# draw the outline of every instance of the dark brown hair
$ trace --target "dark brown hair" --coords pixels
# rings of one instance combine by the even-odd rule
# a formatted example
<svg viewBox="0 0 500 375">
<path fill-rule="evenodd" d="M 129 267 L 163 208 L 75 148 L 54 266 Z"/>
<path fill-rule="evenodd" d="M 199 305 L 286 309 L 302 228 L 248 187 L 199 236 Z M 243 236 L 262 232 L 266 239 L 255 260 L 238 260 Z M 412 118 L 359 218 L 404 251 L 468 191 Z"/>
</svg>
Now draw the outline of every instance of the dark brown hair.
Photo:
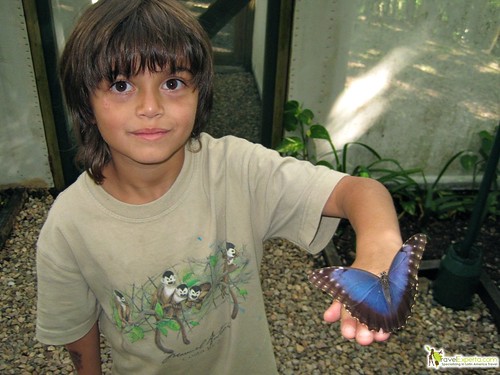
<svg viewBox="0 0 500 375">
<path fill-rule="evenodd" d="M 84 11 L 67 42 L 60 61 L 60 76 L 67 104 L 73 123 L 74 132 L 78 143 L 77 162 L 89 173 L 96 183 L 102 183 L 104 179 L 102 171 L 111 158 L 108 146 L 102 138 L 95 123 L 89 98 L 102 80 L 112 82 L 120 75 L 130 77 L 147 70 L 154 71 L 167 69 L 173 73 L 179 69 L 187 68 L 193 75 L 193 85 L 200 92 L 192 139 L 197 140 L 208 119 L 212 107 L 213 93 L 213 77 L 212 52 L 209 39 L 197 20 L 175 0 L 101 0 Z"/>
</svg>

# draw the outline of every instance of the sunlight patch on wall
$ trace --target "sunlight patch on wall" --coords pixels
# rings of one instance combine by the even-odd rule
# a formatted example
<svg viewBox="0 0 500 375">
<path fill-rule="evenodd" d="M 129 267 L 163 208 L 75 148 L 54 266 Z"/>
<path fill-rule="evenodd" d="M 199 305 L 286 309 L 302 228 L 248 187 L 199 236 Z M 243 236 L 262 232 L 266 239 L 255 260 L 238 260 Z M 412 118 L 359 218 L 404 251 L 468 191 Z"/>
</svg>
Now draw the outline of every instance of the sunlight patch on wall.
<svg viewBox="0 0 500 375">
<path fill-rule="evenodd" d="M 427 73 L 433 75 L 438 75 L 436 69 L 428 65 L 422 64 L 417 64 L 413 65 L 415 68 L 425 73 Z"/>
<path fill-rule="evenodd" d="M 496 62 L 492 62 L 484 66 L 480 66 L 476 67 L 477 69 L 480 73 L 497 74 L 500 72 L 500 65 Z"/>
<path fill-rule="evenodd" d="M 335 134 L 335 145 L 340 147 L 346 143 L 354 141 L 369 130 L 384 112 L 390 103 L 390 99 L 388 93 L 396 75 L 416 59 L 418 52 L 416 48 L 404 47 L 397 47 L 384 57 L 375 67 L 351 81 L 349 85 L 341 94 L 330 110 L 326 125 L 331 134 Z"/>
</svg>

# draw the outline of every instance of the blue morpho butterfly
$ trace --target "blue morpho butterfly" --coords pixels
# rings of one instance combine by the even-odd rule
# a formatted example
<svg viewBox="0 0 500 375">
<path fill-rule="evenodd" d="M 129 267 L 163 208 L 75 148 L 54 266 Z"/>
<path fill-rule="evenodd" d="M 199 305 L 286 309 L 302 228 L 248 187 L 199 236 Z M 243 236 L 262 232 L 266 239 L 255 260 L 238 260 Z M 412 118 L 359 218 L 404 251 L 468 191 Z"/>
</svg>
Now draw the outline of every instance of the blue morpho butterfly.
<svg viewBox="0 0 500 375">
<path fill-rule="evenodd" d="M 407 241 L 396 254 L 389 269 L 388 273 L 384 272 L 379 276 L 360 269 L 345 267 L 329 267 L 313 271 L 309 276 L 311 283 L 329 294 L 342 303 L 352 316 L 365 325 L 371 330 L 376 331 L 393 332 L 403 327 L 411 313 L 417 292 L 418 282 L 418 268 L 427 240 L 426 236 L 422 234 L 416 234 Z"/>
</svg>

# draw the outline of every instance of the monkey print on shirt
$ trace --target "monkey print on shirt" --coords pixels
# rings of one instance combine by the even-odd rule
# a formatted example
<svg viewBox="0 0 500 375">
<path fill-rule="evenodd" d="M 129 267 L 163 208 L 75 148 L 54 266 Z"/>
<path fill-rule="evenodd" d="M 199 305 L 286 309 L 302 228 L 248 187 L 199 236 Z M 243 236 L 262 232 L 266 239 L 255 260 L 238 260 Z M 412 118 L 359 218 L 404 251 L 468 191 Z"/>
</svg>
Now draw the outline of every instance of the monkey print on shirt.
<svg viewBox="0 0 500 375">
<path fill-rule="evenodd" d="M 114 323 L 131 342 L 136 342 L 153 336 L 157 348 L 163 352 L 173 356 L 177 354 L 170 344 L 181 339 L 184 345 L 190 345 L 189 333 L 195 333 L 196 327 L 201 326 L 206 315 L 215 309 L 230 309 L 231 319 L 236 319 L 247 294 L 245 287 L 251 276 L 246 270 L 249 261 L 244 255 L 244 248 L 238 250 L 233 243 L 225 242 L 216 246 L 213 253 L 207 259 L 199 260 L 190 259 L 180 264 L 166 266 L 162 274 L 149 279 L 142 285 L 134 285 L 127 291 L 113 290 L 111 294 Z M 228 327 L 221 327 L 221 332 Z"/>
</svg>

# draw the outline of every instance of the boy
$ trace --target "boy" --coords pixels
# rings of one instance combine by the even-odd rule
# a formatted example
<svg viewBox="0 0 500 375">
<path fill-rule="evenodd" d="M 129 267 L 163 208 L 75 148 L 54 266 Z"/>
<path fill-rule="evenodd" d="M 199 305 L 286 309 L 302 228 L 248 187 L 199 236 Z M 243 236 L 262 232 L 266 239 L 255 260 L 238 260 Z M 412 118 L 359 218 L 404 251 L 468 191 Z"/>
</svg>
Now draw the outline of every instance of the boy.
<svg viewBox="0 0 500 375">
<path fill-rule="evenodd" d="M 383 186 L 370 179 L 352 177 L 291 158 L 282 158 L 275 152 L 233 137 L 215 139 L 201 132 L 211 110 L 213 70 L 210 42 L 196 20 L 173 0 L 100 0 L 83 14 L 68 41 L 61 59 L 61 79 L 79 143 L 78 159 L 85 171 L 55 202 L 40 235 L 37 254 L 38 292 L 37 338 L 42 342 L 67 346 L 79 374 L 100 374 L 99 332 L 103 332 L 112 348 L 114 374 L 274 374 L 276 370 L 258 276 L 264 239 L 283 236 L 314 253 L 320 251 L 331 238 L 340 217 L 349 218 L 357 234 L 357 255 L 355 266 L 378 274 L 387 269 L 402 242 L 391 198 Z M 389 334 L 369 331 L 334 303 L 323 315 L 330 322 L 342 319 L 341 334 L 364 344 L 387 339 Z"/>
</svg>

